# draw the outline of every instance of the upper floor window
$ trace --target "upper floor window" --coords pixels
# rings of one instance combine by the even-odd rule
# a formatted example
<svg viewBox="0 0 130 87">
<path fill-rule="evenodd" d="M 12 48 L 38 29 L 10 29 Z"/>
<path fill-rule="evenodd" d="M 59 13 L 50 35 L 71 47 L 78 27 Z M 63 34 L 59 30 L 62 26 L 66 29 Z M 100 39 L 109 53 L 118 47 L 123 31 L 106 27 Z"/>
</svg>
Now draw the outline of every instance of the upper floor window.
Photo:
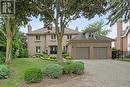
<svg viewBox="0 0 130 87">
<path fill-rule="evenodd" d="M 72 35 L 67 35 L 67 39 L 72 39 Z"/>
<path fill-rule="evenodd" d="M 94 33 L 89 33 L 89 37 L 94 37 Z"/>
<path fill-rule="evenodd" d="M 40 35 L 36 35 L 36 40 L 40 40 Z"/>
<path fill-rule="evenodd" d="M 39 47 L 41 46 L 36 46 L 36 53 L 40 53 L 41 48 Z"/>
<path fill-rule="evenodd" d="M 56 34 L 52 34 L 51 37 L 51 39 L 56 39 Z"/>
</svg>

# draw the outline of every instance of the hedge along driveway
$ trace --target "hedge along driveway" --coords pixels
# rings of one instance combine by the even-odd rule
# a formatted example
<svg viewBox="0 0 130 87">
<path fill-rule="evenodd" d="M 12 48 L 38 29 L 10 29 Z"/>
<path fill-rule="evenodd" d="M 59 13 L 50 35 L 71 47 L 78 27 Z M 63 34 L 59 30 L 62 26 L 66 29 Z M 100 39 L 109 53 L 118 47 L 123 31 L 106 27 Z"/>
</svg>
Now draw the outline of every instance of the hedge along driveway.
<svg viewBox="0 0 130 87">
<path fill-rule="evenodd" d="M 11 74 L 10 78 L 4 80 L 0 80 L 0 87 L 21 87 L 19 86 L 23 83 L 24 79 L 24 72 L 29 68 L 33 68 L 34 67 L 43 69 L 41 70 L 44 71 L 46 66 L 51 63 L 56 63 L 52 61 L 50 61 L 42 60 L 38 58 L 19 58 L 21 59 L 17 59 L 13 60 L 12 64 L 10 65 L 9 66 L 9 67 L 12 71 L 12 76 Z"/>
<path fill-rule="evenodd" d="M 119 61 L 113 60 L 83 60 L 85 63 L 85 68 L 86 66 L 85 73 L 85 74 L 72 79 L 60 84 L 59 84 L 48 86 L 46 87 L 130 87 L 130 63 L 128 62 Z"/>
</svg>

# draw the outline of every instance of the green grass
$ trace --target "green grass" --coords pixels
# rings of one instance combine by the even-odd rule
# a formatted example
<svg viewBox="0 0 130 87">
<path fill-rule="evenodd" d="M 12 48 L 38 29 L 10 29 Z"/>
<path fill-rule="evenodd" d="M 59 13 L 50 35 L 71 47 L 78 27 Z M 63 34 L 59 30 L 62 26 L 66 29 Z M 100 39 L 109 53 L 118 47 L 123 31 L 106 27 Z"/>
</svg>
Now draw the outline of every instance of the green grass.
<svg viewBox="0 0 130 87">
<path fill-rule="evenodd" d="M 116 59 L 122 61 L 130 62 L 130 58 L 118 58 L 120 59 Z"/>
<path fill-rule="evenodd" d="M 45 71 L 45 67 L 50 63 L 55 63 L 52 61 L 42 60 L 38 58 L 21 58 L 17 59 L 14 59 L 12 63 L 12 64 L 9 65 L 10 70 L 11 68 L 12 74 L 8 79 L 0 80 L 0 87 L 20 87 L 20 86 L 24 81 L 24 73 L 28 68 L 37 67 L 35 68 L 40 68 L 44 71 Z"/>
</svg>

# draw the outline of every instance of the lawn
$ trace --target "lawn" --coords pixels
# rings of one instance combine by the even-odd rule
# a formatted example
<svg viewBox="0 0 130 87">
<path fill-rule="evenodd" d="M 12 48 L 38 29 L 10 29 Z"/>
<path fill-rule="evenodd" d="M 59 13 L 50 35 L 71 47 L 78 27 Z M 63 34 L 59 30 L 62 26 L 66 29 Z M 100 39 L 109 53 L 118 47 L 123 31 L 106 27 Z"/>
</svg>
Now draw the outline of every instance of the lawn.
<svg viewBox="0 0 130 87">
<path fill-rule="evenodd" d="M 118 60 L 129 62 L 130 62 L 130 58 L 119 58 Z"/>
<path fill-rule="evenodd" d="M 12 74 L 9 78 L 4 80 L 0 80 L 0 87 L 20 87 L 20 86 L 24 81 L 24 72 L 29 68 L 36 67 L 40 68 L 44 71 L 46 66 L 50 63 L 54 63 L 54 61 L 52 61 L 42 60 L 38 58 L 18 58 L 20 59 L 16 58 L 18 59 L 14 59 L 12 63 L 12 64 L 9 65 L 10 70 L 11 68 L 12 73 L 10 74 Z"/>
</svg>

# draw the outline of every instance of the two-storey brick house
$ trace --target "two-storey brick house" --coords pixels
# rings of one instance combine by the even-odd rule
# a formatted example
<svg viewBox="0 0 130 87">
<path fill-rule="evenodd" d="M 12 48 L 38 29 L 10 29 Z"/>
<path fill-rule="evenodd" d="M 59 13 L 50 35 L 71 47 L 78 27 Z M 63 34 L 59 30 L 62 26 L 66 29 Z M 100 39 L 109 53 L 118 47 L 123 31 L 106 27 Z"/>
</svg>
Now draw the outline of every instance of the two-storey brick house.
<svg viewBox="0 0 130 87">
<path fill-rule="evenodd" d="M 55 28 L 53 27 L 50 29 L 44 27 L 44 28 L 39 29 L 32 31 L 32 27 L 29 25 L 28 24 L 28 29 L 27 38 L 28 42 L 27 40 L 28 46 L 28 52 L 30 56 L 32 56 L 39 53 L 46 52 L 49 54 L 56 54 L 57 52 L 57 41 L 55 32 Z M 67 51 L 67 47 L 66 45 L 70 39 L 76 36 L 80 33 L 77 28 L 75 30 L 69 29 L 71 28 L 66 28 L 65 31 L 63 38 L 63 43 L 62 41 L 63 48 L 62 46 L 63 51 L 67 52 L 65 51 Z"/>
</svg>

